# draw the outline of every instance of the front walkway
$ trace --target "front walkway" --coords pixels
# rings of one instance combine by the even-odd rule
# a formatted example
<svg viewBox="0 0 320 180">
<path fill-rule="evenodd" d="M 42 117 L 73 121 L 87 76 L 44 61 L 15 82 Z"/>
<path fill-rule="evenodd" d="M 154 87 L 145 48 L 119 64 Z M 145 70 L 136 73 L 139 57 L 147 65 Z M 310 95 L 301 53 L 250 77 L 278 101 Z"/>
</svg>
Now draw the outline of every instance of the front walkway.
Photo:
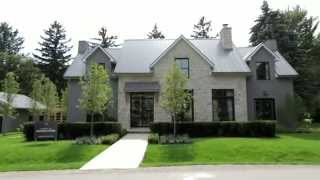
<svg viewBox="0 0 320 180">
<path fill-rule="evenodd" d="M 148 143 L 148 134 L 133 134 L 129 133 L 122 138 L 114 144 L 98 155 L 91 160 L 79 169 L 81 170 L 114 169 L 119 169 L 138 168 L 140 163 L 143 159 Z"/>
</svg>

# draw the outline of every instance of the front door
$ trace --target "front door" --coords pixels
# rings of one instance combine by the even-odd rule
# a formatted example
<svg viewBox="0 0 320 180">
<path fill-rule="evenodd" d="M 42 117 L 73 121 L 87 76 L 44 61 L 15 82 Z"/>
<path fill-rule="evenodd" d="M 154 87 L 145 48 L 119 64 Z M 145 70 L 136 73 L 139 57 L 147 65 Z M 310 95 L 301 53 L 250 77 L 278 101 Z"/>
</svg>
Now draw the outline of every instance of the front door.
<svg viewBox="0 0 320 180">
<path fill-rule="evenodd" d="M 130 98 L 131 100 L 131 110 L 130 115 L 131 123 L 131 127 L 149 127 L 149 124 L 153 121 L 154 115 L 154 95 L 151 93 L 132 93 Z"/>
</svg>

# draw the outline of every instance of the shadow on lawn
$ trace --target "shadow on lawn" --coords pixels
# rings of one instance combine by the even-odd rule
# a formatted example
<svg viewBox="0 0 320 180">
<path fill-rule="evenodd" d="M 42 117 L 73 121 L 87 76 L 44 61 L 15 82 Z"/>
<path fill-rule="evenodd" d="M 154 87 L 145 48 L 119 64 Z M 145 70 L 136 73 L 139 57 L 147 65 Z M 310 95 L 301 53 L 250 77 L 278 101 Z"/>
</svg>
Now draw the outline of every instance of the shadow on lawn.
<svg viewBox="0 0 320 180">
<path fill-rule="evenodd" d="M 60 163 L 72 162 L 76 162 L 82 159 L 84 152 L 89 150 L 90 149 L 84 147 L 90 147 L 87 145 L 82 145 L 70 144 L 70 145 L 65 148 L 64 148 L 58 152 L 57 151 L 57 156 L 56 161 Z"/>
<path fill-rule="evenodd" d="M 301 139 L 308 140 L 319 140 L 320 142 L 320 132 L 312 132 L 308 133 L 290 133 L 285 135 L 288 136 Z"/>
<path fill-rule="evenodd" d="M 38 143 L 32 142 L 32 144 L 28 143 L 24 146 L 29 147 L 46 147 L 52 144 L 53 143 L 47 142 L 36 142 Z"/>
<path fill-rule="evenodd" d="M 167 159 L 167 161 L 179 162 L 183 162 L 190 161 L 194 160 L 195 156 L 194 144 L 173 144 L 171 145 L 164 145 L 162 148 L 162 152 L 165 156 Z"/>
</svg>

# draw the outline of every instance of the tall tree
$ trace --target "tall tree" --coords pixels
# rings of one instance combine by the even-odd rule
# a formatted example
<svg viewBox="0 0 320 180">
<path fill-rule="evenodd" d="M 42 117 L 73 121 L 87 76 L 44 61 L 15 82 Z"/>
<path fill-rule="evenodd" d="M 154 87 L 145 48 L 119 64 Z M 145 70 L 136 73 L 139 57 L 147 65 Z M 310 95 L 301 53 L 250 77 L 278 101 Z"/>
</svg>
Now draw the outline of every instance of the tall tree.
<svg viewBox="0 0 320 180">
<path fill-rule="evenodd" d="M 72 46 L 69 46 L 70 39 L 67 39 L 66 34 L 66 30 L 59 22 L 55 21 L 50 25 L 49 29 L 44 31 L 45 35 L 40 38 L 44 41 L 39 43 L 40 47 L 35 50 L 41 54 L 33 54 L 37 60 L 40 68 L 43 73 L 57 86 L 59 94 L 66 85 L 63 75 L 67 67 L 67 64 L 70 60 L 71 55 L 70 52 Z"/>
<path fill-rule="evenodd" d="M 82 93 L 82 94 L 79 100 L 80 104 L 80 108 L 91 114 L 91 123 L 90 134 L 92 138 L 94 134 L 93 130 L 94 116 L 95 112 L 100 114 L 105 110 L 112 99 L 112 89 L 109 80 L 109 76 L 107 72 L 103 67 L 96 64 L 91 64 L 89 74 L 80 82 Z"/>
<path fill-rule="evenodd" d="M 147 34 L 149 40 L 150 39 L 164 39 L 165 37 L 162 33 L 162 32 L 158 30 L 158 28 L 157 24 L 155 24 L 152 31 Z"/>
<path fill-rule="evenodd" d="M 100 43 L 101 47 L 106 48 L 112 47 L 116 47 L 118 46 L 115 41 L 115 40 L 119 38 L 118 37 L 113 35 L 109 36 L 107 34 L 107 28 L 105 27 L 101 27 L 101 28 L 98 32 L 99 38 L 94 38 L 94 40 L 100 41 Z"/>
<path fill-rule="evenodd" d="M 176 121 L 178 114 L 184 112 L 185 110 L 185 104 L 187 104 L 191 101 L 191 97 L 189 92 L 186 91 L 186 84 L 188 80 L 185 74 L 178 68 L 176 64 L 173 64 L 169 71 L 167 73 L 165 78 L 164 91 L 161 98 L 161 104 L 164 109 L 168 112 L 170 113 L 172 119 L 173 125 L 173 133 L 175 137 L 176 135 Z"/>
<path fill-rule="evenodd" d="M 19 52 L 23 47 L 22 46 L 24 42 L 24 38 L 19 35 L 19 31 L 17 29 L 13 29 L 8 23 L 4 22 L 3 22 L 1 23 L 0 24 L 0 52 L 6 52 L 10 54 L 15 54 Z"/>
<path fill-rule="evenodd" d="M 3 80 L 2 85 L 3 92 L 5 93 L 4 96 L 6 102 L 1 104 L 1 112 L 3 115 L 5 120 L 9 120 L 7 119 L 11 116 L 14 116 L 15 110 L 13 106 L 13 102 L 16 95 L 19 91 L 19 84 L 16 80 L 15 74 L 12 72 L 10 72 L 6 74 L 6 78 Z"/>
<path fill-rule="evenodd" d="M 208 34 L 212 31 L 211 26 L 211 21 L 206 21 L 205 17 L 203 16 L 202 16 L 197 24 L 194 25 L 193 35 L 192 33 L 191 37 L 197 39 L 210 38 L 213 37 Z"/>
</svg>

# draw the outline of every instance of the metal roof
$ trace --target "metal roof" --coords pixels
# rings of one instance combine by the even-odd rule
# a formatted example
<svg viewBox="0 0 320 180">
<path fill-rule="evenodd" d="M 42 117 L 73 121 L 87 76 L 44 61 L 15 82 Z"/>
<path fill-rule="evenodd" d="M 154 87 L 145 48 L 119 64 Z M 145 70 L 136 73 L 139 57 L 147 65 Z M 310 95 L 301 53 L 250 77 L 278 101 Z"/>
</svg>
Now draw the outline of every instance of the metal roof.
<svg viewBox="0 0 320 180">
<path fill-rule="evenodd" d="M 19 109 L 31 109 L 33 106 L 34 100 L 27 96 L 22 94 L 14 94 L 13 104 L 12 102 L 12 104 L 14 108 Z M 0 92 L 0 103 L 7 103 L 6 96 L 7 94 L 3 92 Z M 39 108 L 44 109 L 45 107 L 44 105 L 39 102 L 36 102 L 39 107 Z"/>
</svg>

